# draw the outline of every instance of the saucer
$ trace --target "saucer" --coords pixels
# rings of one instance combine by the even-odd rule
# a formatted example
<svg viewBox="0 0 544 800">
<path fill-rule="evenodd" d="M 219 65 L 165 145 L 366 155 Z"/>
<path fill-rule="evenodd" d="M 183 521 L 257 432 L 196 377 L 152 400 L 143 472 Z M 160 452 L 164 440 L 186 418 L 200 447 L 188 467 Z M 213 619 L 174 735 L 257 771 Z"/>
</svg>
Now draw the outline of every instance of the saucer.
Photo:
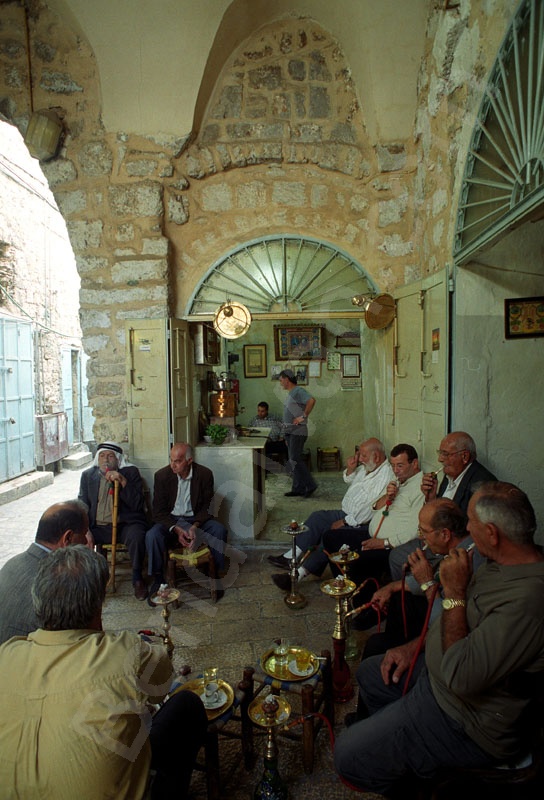
<svg viewBox="0 0 544 800">
<path fill-rule="evenodd" d="M 288 667 L 290 672 L 297 676 L 301 677 L 305 677 L 311 675 L 315 670 L 314 664 L 310 663 L 306 670 L 299 670 L 296 664 L 295 659 L 289 663 Z"/>
<path fill-rule="evenodd" d="M 227 695 L 223 690 L 219 689 L 218 692 L 218 698 L 214 701 L 210 701 L 206 699 L 205 692 L 202 692 L 201 697 L 202 701 L 204 705 L 207 710 L 212 710 L 217 709 L 224 705 L 227 701 Z"/>
</svg>

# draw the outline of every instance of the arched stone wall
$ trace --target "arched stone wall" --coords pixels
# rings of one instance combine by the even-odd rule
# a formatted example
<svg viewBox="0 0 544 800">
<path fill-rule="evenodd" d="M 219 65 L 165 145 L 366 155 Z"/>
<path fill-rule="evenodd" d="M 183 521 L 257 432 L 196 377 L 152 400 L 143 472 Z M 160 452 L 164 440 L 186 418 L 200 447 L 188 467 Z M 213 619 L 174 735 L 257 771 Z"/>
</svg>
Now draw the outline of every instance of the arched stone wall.
<svg viewBox="0 0 544 800">
<path fill-rule="evenodd" d="M 480 87 L 517 2 L 509 0 L 472 4 L 463 1 L 451 12 L 434 3 L 429 11 L 426 53 L 420 76 L 420 102 L 413 140 L 388 141 L 370 148 L 365 131 L 365 117 L 339 43 L 314 20 L 289 17 L 276 20 L 252 36 L 228 59 L 193 144 L 190 131 L 172 131 L 162 136 L 136 136 L 128 131 L 105 132 L 101 119 L 100 83 L 93 51 L 67 15 L 59 18 L 44 0 L 31 0 L 28 19 L 32 73 L 30 77 L 23 8 L 17 3 L 2 4 L 0 36 L 0 112 L 24 132 L 30 111 L 30 87 L 32 83 L 34 108 L 59 107 L 68 132 L 60 157 L 43 167 L 68 226 L 81 278 L 81 321 L 89 365 L 89 397 L 95 411 L 95 437 L 126 439 L 124 319 L 183 313 L 194 282 L 224 252 L 239 242 L 279 231 L 321 236 L 352 254 L 381 288 L 388 291 L 444 266 L 450 256 L 454 228 L 452 221 L 466 146 L 480 98 Z M 236 100 L 243 88 L 243 101 L 238 114 Z M 297 95 L 305 92 L 305 103 L 301 106 Z"/>
<path fill-rule="evenodd" d="M 363 115 L 341 47 L 315 20 L 287 18 L 267 25 L 247 40 L 227 61 L 211 99 L 197 138 L 176 161 L 174 181 L 168 189 L 166 230 L 174 248 L 176 314 L 184 314 L 191 290 L 209 265 L 240 242 L 275 233 L 287 232 L 325 238 L 358 259 L 380 287 L 387 290 L 418 275 L 413 261 L 412 224 L 409 201 L 414 156 L 407 153 L 406 142 L 375 149 L 368 144 Z"/>
</svg>

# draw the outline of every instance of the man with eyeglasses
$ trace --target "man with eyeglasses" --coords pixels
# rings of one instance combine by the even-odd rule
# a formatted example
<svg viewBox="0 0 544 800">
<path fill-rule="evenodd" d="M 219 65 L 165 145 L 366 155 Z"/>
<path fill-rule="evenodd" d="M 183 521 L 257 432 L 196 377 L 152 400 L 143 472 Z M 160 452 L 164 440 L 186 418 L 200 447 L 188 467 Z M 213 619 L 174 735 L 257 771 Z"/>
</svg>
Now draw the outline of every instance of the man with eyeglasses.
<svg viewBox="0 0 544 800">
<path fill-rule="evenodd" d="M 496 477 L 477 460 L 476 446 L 474 440 L 468 433 L 461 431 L 450 432 L 443 438 L 437 451 L 438 460 L 445 475 L 439 485 L 436 471 L 425 473 L 422 479 L 421 487 L 426 503 L 440 496 L 453 500 L 466 516 L 470 499 L 480 484 L 491 481 L 497 481 Z M 389 569 L 393 580 L 401 579 L 403 567 L 408 557 L 418 546 L 418 539 L 416 538 L 390 552 Z"/>
<path fill-rule="evenodd" d="M 473 543 L 466 530 L 466 520 L 463 513 L 453 501 L 443 498 L 437 498 L 424 505 L 419 512 L 419 523 L 418 527 L 419 547 L 408 556 L 406 578 L 389 582 L 375 591 L 370 600 L 373 605 L 354 618 L 353 627 L 370 628 L 386 615 L 384 632 L 373 633 L 364 646 L 363 659 L 409 642 L 420 634 L 427 614 L 428 605 L 434 598 L 438 582 L 437 573 L 440 562 L 450 549 L 460 546 L 466 548 Z M 441 611 L 439 594 L 433 605 L 431 620 Z M 479 564 L 481 559 L 475 557 L 472 564 Z M 360 619 L 359 626 L 355 624 Z"/>
<path fill-rule="evenodd" d="M 544 555 L 534 541 L 537 519 L 527 496 L 514 485 L 494 481 L 478 487 L 468 505 L 468 530 L 485 562 L 474 571 L 473 552 L 453 547 L 441 564 L 442 613 L 429 628 L 425 644 L 425 655 L 419 655 L 407 688 L 403 676 L 406 667 L 388 654 L 364 660 L 356 673 L 360 695 L 371 716 L 352 725 L 336 739 L 334 756 L 337 773 L 358 789 L 391 797 L 407 793 L 407 778 L 414 773 L 421 778 L 433 778 L 439 769 L 486 768 L 517 761 L 527 755 L 529 712 L 539 695 L 544 658 L 544 627 L 541 620 L 544 603 Z"/>
</svg>

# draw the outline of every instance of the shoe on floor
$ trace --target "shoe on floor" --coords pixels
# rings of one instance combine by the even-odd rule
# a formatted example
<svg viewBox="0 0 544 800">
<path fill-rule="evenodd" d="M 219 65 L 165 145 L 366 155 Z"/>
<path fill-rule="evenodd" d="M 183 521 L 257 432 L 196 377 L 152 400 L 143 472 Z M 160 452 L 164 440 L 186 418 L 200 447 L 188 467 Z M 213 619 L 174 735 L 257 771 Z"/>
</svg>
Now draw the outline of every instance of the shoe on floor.
<svg viewBox="0 0 544 800">
<path fill-rule="evenodd" d="M 311 497 L 318 487 L 316 485 L 314 488 L 305 492 L 304 492 L 303 496 L 307 498 Z"/>
<path fill-rule="evenodd" d="M 285 495 L 283 496 L 288 497 L 303 496 L 303 494 L 299 492 L 294 491 L 290 491 L 283 494 Z"/>
<path fill-rule="evenodd" d="M 147 602 L 149 606 L 154 608 L 158 605 L 150 599 L 155 596 L 159 589 L 161 584 L 157 581 L 154 581 L 149 588 L 149 592 L 147 598 Z"/>
<path fill-rule="evenodd" d="M 290 569 L 290 560 L 283 555 L 276 556 L 272 555 L 268 555 L 267 560 L 273 565 L 278 568 L 288 570 Z"/>
<path fill-rule="evenodd" d="M 135 581 L 133 585 L 134 587 L 134 596 L 137 600 L 141 601 L 145 600 L 148 594 L 147 586 L 142 579 Z"/>
<path fill-rule="evenodd" d="M 290 575 L 283 573 L 272 574 L 272 579 L 275 585 L 283 591 L 286 592 L 290 591 L 291 587 L 291 580 Z"/>
</svg>

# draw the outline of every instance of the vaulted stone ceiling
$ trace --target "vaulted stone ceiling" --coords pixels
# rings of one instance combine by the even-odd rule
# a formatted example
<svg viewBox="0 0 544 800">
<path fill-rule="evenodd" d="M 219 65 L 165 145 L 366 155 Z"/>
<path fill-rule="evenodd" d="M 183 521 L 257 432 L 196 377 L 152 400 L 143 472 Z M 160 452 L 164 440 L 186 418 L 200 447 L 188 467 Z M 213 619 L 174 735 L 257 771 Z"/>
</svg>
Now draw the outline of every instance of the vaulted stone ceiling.
<svg viewBox="0 0 544 800">
<path fill-rule="evenodd" d="M 99 69 L 103 104 L 103 121 L 107 130 L 149 134 L 170 133 L 182 136 L 198 130 L 209 98 L 225 60 L 244 39 L 275 18 L 286 15 L 312 17 L 339 40 L 351 69 L 371 144 L 409 138 L 413 129 L 417 95 L 417 73 L 423 51 L 426 20 L 431 0 L 334 0 L 203 0 L 163 0 L 151 3 L 146 0 L 51 0 L 63 14 L 73 15 L 94 51 Z"/>
</svg>

